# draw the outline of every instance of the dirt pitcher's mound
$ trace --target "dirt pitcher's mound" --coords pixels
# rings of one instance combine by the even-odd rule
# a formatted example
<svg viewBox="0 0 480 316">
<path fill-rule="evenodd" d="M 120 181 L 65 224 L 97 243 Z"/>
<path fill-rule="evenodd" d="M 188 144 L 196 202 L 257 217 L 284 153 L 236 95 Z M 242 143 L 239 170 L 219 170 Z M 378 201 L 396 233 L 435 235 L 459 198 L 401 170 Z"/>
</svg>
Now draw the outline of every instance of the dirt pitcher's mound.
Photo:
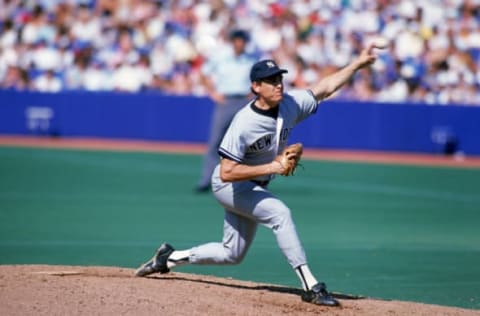
<svg viewBox="0 0 480 316">
<path fill-rule="evenodd" d="M 332 308 L 317 306 L 302 302 L 297 289 L 200 275 L 177 273 L 146 278 L 137 278 L 133 276 L 134 270 L 121 268 L 30 265 L 12 266 L 0 266 L 0 315 L 228 315 L 316 315 L 320 314 L 337 315 L 457 315 L 480 315 L 480 311 L 406 302 L 341 298 L 342 308 Z"/>
</svg>

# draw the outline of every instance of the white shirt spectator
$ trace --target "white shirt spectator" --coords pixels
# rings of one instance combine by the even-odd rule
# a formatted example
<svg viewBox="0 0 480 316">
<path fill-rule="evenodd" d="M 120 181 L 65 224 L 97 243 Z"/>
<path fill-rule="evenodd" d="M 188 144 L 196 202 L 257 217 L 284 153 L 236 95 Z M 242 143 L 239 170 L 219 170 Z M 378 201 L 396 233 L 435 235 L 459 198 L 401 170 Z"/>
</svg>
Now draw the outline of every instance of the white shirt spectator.
<svg viewBox="0 0 480 316">
<path fill-rule="evenodd" d="M 17 41 L 17 33 L 12 29 L 6 31 L 2 34 L 1 32 L 0 35 L 0 49 L 3 48 L 5 49 L 10 47 L 14 46 Z"/>
<path fill-rule="evenodd" d="M 49 92 L 53 93 L 58 92 L 62 90 L 62 83 L 60 79 L 54 76 L 53 72 L 49 71 L 47 71 L 47 72 L 41 75 L 37 78 L 36 78 L 34 82 L 34 86 L 38 91 L 43 92 Z"/>
<path fill-rule="evenodd" d="M 88 91 L 107 91 L 112 90 L 112 85 L 113 87 L 111 76 L 109 72 L 104 70 L 99 67 L 98 68 L 94 65 L 89 66 L 83 75 L 83 88 Z"/>
<path fill-rule="evenodd" d="M 168 55 L 164 50 L 163 44 L 157 43 L 151 52 L 150 57 L 151 67 L 153 74 L 164 76 L 170 73 L 174 66 L 173 57 Z"/>
<path fill-rule="evenodd" d="M 60 68 L 61 61 L 61 55 L 57 49 L 51 46 L 42 45 L 36 49 L 31 56 L 32 60 L 31 60 L 39 70 L 48 70 L 52 69 L 57 70 Z"/>
<path fill-rule="evenodd" d="M 79 18 L 75 20 L 72 26 L 71 30 L 71 34 L 76 38 L 83 41 L 96 43 L 101 41 L 102 37 L 101 30 L 101 25 L 99 19 L 95 16 L 86 8 L 81 8 L 79 14 Z"/>
<path fill-rule="evenodd" d="M 406 30 L 397 35 L 395 42 L 395 54 L 400 60 L 404 60 L 409 57 L 418 58 L 424 51 L 424 40 L 417 34 Z"/>
<path fill-rule="evenodd" d="M 438 50 L 446 50 L 450 46 L 450 42 L 448 36 L 445 31 L 441 30 L 437 30 L 435 28 L 432 36 L 428 41 L 429 49 L 433 51 Z"/>
<path fill-rule="evenodd" d="M 165 45 L 165 50 L 168 56 L 174 60 L 178 62 L 187 61 L 195 57 L 196 52 L 192 44 L 187 39 L 180 35 L 176 34 L 171 34 L 167 39 Z"/>
<path fill-rule="evenodd" d="M 39 33 L 39 26 L 33 23 L 27 23 L 23 29 L 22 31 L 21 38 L 22 42 L 28 44 L 32 44 L 40 40 Z"/>
<path fill-rule="evenodd" d="M 16 50 L 12 47 L 13 48 L 9 48 L 2 50 L 0 48 L 0 68 L 3 67 L 11 66 L 18 65 L 20 64 L 20 57 L 17 50 Z"/>
<path fill-rule="evenodd" d="M 343 16 L 341 26 L 342 31 L 352 32 L 353 31 L 370 33 L 371 32 L 376 32 L 379 28 L 379 17 L 374 10 L 366 10 L 360 9 L 362 10 L 347 10 Z"/>
<path fill-rule="evenodd" d="M 325 59 L 325 47 L 321 45 L 320 41 L 310 38 L 303 42 L 299 43 L 297 49 L 297 53 L 305 62 L 310 63 L 318 64 L 319 65 L 323 63 Z"/>
<path fill-rule="evenodd" d="M 122 64 L 119 68 L 115 70 L 112 77 L 114 90 L 132 92 L 137 92 L 141 90 L 145 86 L 149 84 L 151 80 L 151 76 L 147 69 L 141 67 L 128 64 Z"/>
<path fill-rule="evenodd" d="M 258 23 L 254 29 L 251 33 L 253 35 L 252 39 L 256 46 L 262 51 L 267 52 L 271 52 L 279 48 L 282 39 L 279 29 L 273 26 L 268 23 Z"/>
<path fill-rule="evenodd" d="M 380 102 L 405 102 L 408 97 L 408 87 L 406 82 L 402 79 L 401 79 L 394 82 L 383 90 L 378 94 L 376 100 Z"/>
</svg>

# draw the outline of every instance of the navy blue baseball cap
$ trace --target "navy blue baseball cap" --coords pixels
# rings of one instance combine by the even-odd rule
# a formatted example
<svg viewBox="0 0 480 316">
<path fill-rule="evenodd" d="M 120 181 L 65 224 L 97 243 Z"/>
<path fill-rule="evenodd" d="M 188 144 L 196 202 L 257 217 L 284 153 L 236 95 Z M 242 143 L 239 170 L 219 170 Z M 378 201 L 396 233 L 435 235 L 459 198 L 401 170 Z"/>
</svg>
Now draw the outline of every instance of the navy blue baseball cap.
<svg viewBox="0 0 480 316">
<path fill-rule="evenodd" d="M 288 71 L 284 69 L 279 68 L 275 61 L 270 59 L 266 59 L 268 60 L 262 60 L 254 64 L 251 69 L 250 74 L 250 79 L 253 83 L 255 81 L 259 81 L 262 79 L 266 78 L 280 74 L 287 73 Z"/>
</svg>

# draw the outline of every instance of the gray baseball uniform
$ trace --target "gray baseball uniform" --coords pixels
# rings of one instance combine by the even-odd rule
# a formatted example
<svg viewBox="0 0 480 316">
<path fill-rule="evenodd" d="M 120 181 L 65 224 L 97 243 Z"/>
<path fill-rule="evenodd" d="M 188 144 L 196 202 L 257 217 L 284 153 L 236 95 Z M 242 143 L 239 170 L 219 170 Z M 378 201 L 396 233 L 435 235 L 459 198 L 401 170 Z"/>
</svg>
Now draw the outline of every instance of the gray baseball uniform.
<svg viewBox="0 0 480 316">
<path fill-rule="evenodd" d="M 269 175 L 256 178 L 252 180 L 233 182 L 223 182 L 220 178 L 218 164 L 212 176 L 212 189 L 215 197 L 223 206 L 225 210 L 223 242 L 219 243 L 207 243 L 191 249 L 189 261 L 193 264 L 236 264 L 243 260 L 255 236 L 258 224 L 264 225 L 273 230 L 278 244 L 289 263 L 294 269 L 306 263 L 306 256 L 300 241 L 292 218 L 290 209 L 267 189 L 268 182 L 272 180 L 275 175 Z M 265 111 L 254 106 L 253 101 L 249 103 L 236 114 L 224 137 L 219 149 L 219 154 L 224 158 L 248 165 L 257 165 L 269 163 L 286 147 L 290 132 L 295 125 L 312 114 L 316 112 L 318 103 L 311 92 L 307 90 L 294 90 L 284 94 L 283 99 L 277 108 Z"/>
</svg>

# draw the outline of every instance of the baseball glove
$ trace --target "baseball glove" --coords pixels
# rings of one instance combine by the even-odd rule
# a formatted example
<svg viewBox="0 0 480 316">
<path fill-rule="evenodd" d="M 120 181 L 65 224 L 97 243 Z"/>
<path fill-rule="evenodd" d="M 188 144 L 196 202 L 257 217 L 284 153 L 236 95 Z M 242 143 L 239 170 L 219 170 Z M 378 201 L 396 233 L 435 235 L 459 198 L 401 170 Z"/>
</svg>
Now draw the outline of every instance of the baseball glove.
<svg viewBox="0 0 480 316">
<path fill-rule="evenodd" d="M 284 176 L 289 176 L 293 175 L 296 168 L 301 158 L 303 151 L 303 145 L 300 143 L 295 143 L 285 148 L 282 153 L 275 158 L 275 161 L 279 162 L 285 170 L 280 174 Z"/>
</svg>

